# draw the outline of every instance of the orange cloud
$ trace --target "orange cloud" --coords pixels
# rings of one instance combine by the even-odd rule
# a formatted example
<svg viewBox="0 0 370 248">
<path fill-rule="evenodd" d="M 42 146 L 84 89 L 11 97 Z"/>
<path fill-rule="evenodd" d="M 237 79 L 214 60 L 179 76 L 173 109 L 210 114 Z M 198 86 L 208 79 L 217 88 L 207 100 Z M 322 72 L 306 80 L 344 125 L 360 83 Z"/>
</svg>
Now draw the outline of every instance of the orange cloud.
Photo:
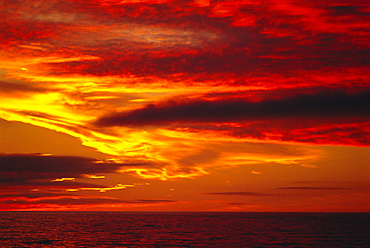
<svg viewBox="0 0 370 248">
<path fill-rule="evenodd" d="M 32 0 L 21 3 L 11 0 L 0 9 L 3 21 L 0 27 L 2 50 L 0 54 L 0 118 L 9 121 L 17 121 L 64 133 L 76 138 L 83 144 L 105 154 L 108 160 L 17 154 L 1 154 L 0 160 L 17 164 L 19 171 L 0 165 L 0 176 L 6 181 L 2 190 L 45 189 L 79 191 L 107 191 L 128 188 L 135 184 L 106 183 L 109 173 L 131 174 L 143 179 L 155 179 L 166 181 L 210 176 L 215 170 L 257 165 L 276 165 L 311 166 L 312 162 L 322 157 L 319 145 L 369 146 L 369 85 L 368 54 L 369 34 L 368 9 L 364 4 L 347 1 L 336 3 L 297 1 L 161 1 L 157 0 L 103 1 L 48 1 Z M 82 183 L 83 179 L 100 179 L 105 185 Z M 33 209 L 51 208 L 52 202 L 34 204 Z M 48 170 L 46 165 L 50 162 L 56 163 L 55 171 Z M 67 166 L 74 166 L 78 171 L 67 170 Z M 315 149 L 307 145 L 317 145 Z"/>
</svg>

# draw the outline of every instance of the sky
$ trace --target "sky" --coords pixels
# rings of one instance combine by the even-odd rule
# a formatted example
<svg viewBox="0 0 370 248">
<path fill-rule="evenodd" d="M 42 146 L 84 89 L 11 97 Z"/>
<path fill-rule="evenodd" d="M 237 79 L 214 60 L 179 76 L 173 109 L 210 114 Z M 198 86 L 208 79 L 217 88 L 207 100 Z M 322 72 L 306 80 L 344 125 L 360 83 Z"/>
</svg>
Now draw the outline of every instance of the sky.
<svg viewBox="0 0 370 248">
<path fill-rule="evenodd" d="M 104 211 L 232 211 L 273 212 L 370 212 L 370 84 L 369 54 L 370 35 L 370 5 L 367 1 L 277 0 L 223 1 L 201 0 L 185 1 L 147 0 L 0 0 L 0 134 L 0 211 Z"/>
</svg>

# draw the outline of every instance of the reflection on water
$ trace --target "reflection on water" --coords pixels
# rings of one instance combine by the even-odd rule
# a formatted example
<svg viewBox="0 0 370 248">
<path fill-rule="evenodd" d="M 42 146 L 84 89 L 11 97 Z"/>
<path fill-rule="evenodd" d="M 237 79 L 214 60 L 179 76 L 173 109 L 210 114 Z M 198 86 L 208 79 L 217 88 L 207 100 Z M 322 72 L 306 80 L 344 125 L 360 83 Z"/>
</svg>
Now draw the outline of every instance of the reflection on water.
<svg viewBox="0 0 370 248">
<path fill-rule="evenodd" d="M 0 247 L 140 247 L 279 247 L 370 247 L 370 223 L 370 213 L 364 213 L 169 213 L 107 212 L 0 212 Z"/>
</svg>

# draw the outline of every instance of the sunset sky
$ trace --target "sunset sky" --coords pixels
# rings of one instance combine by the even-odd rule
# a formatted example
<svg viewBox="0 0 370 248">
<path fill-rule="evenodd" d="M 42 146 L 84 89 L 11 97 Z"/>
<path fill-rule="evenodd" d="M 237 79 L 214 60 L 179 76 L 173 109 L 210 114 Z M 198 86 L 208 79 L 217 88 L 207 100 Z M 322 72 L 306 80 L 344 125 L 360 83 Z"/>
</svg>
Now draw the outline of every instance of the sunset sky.
<svg viewBox="0 0 370 248">
<path fill-rule="evenodd" d="M 102 210 L 125 211 L 251 211 L 370 212 L 370 71 L 369 64 L 370 24 L 370 5 L 368 1 L 278 0 L 222 1 L 108 0 L 0 0 L 0 195 L 0 210 Z"/>
</svg>

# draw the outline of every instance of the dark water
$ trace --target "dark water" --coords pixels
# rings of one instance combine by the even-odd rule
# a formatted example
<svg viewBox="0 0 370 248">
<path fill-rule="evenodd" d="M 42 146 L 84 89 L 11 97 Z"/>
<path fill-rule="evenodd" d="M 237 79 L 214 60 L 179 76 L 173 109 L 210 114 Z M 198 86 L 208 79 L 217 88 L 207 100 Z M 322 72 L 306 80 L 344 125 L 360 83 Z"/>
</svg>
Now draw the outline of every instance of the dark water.
<svg viewBox="0 0 370 248">
<path fill-rule="evenodd" d="M 0 212 L 0 247 L 336 247 L 370 247 L 370 213 L 212 213 L 155 213 L 111 212 Z"/>
</svg>

